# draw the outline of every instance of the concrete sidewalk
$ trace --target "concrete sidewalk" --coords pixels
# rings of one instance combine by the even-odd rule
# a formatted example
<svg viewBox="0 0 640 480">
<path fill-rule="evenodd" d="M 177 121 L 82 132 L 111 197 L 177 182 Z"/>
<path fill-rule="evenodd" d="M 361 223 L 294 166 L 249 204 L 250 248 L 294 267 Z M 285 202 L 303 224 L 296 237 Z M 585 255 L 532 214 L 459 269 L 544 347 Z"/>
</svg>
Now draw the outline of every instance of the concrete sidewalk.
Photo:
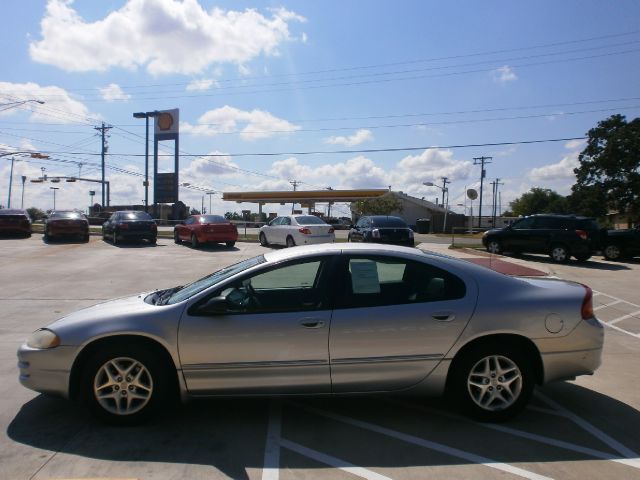
<svg viewBox="0 0 640 480">
<path fill-rule="evenodd" d="M 482 251 L 464 248 L 460 249 L 449 249 L 449 244 L 424 243 L 420 243 L 417 247 L 423 250 L 442 254 L 461 259 L 473 263 L 484 266 L 493 270 L 507 275 L 518 276 L 547 276 L 552 273 L 546 265 L 536 265 L 537 268 L 531 268 L 528 263 L 524 260 L 492 254 Z"/>
</svg>

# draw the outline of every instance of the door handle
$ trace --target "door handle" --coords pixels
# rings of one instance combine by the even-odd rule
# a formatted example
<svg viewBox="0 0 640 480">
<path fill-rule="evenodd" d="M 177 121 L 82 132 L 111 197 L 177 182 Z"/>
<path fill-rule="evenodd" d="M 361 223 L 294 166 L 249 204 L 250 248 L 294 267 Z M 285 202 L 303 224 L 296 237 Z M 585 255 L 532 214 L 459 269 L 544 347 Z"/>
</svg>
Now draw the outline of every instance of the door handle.
<svg viewBox="0 0 640 480">
<path fill-rule="evenodd" d="M 451 321 L 455 319 L 455 314 L 452 312 L 437 312 L 432 314 L 432 318 L 438 321 Z"/>
<path fill-rule="evenodd" d="M 309 318 L 308 318 L 301 320 L 300 323 L 303 327 L 308 328 L 322 328 L 324 325 L 324 321 L 319 319 Z"/>
</svg>

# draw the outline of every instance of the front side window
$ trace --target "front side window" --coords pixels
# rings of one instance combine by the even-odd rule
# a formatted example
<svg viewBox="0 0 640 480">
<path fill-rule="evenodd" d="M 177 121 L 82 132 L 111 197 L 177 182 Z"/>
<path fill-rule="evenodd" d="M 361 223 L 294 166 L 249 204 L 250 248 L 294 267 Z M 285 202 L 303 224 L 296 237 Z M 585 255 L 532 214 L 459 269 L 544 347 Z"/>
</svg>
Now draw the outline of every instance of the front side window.
<svg viewBox="0 0 640 480">
<path fill-rule="evenodd" d="M 341 304 L 342 308 L 358 308 L 441 301 L 463 298 L 466 293 L 466 286 L 460 278 L 442 269 L 421 262 L 399 258 L 387 257 L 352 257 L 347 259 L 345 267 L 345 282 L 344 295 Z"/>
<path fill-rule="evenodd" d="M 189 225 L 194 224 L 196 220 L 195 217 L 190 217 L 186 219 L 184 223 L 186 224 L 184 225 Z"/>
<path fill-rule="evenodd" d="M 215 292 L 213 296 L 222 296 L 227 299 L 228 307 L 228 314 L 255 313 L 268 313 L 316 310 L 326 306 L 320 288 L 320 278 L 325 261 L 319 259 L 305 262 L 297 262 L 273 268 L 235 281 L 230 285 L 225 286 L 221 291 Z"/>
</svg>

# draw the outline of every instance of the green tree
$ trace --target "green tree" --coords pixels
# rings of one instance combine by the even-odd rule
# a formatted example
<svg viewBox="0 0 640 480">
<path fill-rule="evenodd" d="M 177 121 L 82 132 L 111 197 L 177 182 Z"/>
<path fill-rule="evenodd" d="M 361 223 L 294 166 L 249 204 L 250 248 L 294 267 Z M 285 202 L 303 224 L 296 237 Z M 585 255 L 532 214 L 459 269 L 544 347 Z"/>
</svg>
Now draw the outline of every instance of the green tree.
<svg viewBox="0 0 640 480">
<path fill-rule="evenodd" d="M 570 213 L 571 212 L 580 215 L 602 218 L 608 213 L 606 196 L 603 190 L 596 186 L 581 186 L 576 184 L 572 188 L 572 192 L 567 198 Z"/>
<path fill-rule="evenodd" d="M 241 215 L 236 212 L 226 212 L 224 215 L 224 217 L 228 220 L 243 220 L 242 215 Z"/>
<path fill-rule="evenodd" d="M 352 203 L 352 209 L 359 215 L 388 215 L 394 212 L 401 212 L 403 209 L 403 204 L 397 197 L 392 194 L 387 193 L 387 194 L 377 197 L 369 199 L 361 200 Z"/>
<path fill-rule="evenodd" d="M 579 156 L 580 166 L 574 170 L 577 177 L 577 181 L 573 188 L 576 193 L 587 187 L 592 187 L 601 191 L 607 208 L 622 214 L 626 214 L 629 224 L 640 219 L 640 117 L 628 122 L 623 115 L 616 114 L 598 123 L 596 127 L 589 130 L 587 145 Z"/>
<path fill-rule="evenodd" d="M 27 209 L 27 211 L 32 220 L 38 220 L 44 218 L 45 214 L 43 210 L 33 207 Z"/>
<path fill-rule="evenodd" d="M 568 206 L 566 198 L 554 191 L 537 187 L 534 187 L 528 192 L 524 194 L 510 203 L 511 210 L 515 216 L 523 216 L 541 213 L 557 213 L 559 214 L 568 213 Z"/>
</svg>

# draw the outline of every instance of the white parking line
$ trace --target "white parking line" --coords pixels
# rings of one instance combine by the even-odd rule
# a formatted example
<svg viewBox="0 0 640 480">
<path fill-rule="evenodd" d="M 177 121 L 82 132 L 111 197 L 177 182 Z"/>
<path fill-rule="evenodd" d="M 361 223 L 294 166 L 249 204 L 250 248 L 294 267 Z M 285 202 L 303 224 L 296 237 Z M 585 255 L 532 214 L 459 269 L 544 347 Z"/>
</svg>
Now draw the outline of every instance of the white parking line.
<svg viewBox="0 0 640 480">
<path fill-rule="evenodd" d="M 604 295 L 615 300 L 620 300 L 618 301 L 623 302 L 640 308 L 640 305 L 636 304 L 633 303 L 623 299 L 621 299 L 612 295 L 608 294 L 604 292 L 599 292 L 594 291 L 594 294 L 603 295 Z"/>
<path fill-rule="evenodd" d="M 640 311 L 639 311 L 632 314 L 617 318 L 611 321 L 607 322 L 601 320 L 602 324 L 610 328 L 620 332 L 636 338 L 640 338 L 640 334 L 634 333 L 616 326 L 615 323 L 631 317 L 637 315 Z M 615 302 L 598 306 L 593 309 L 595 313 L 595 311 L 603 309 L 615 304 L 622 303 L 636 307 L 640 307 L 640 305 L 627 301 L 606 293 L 594 290 L 593 292 L 594 296 L 605 296 L 614 300 Z"/>
<path fill-rule="evenodd" d="M 602 431 L 582 418 L 567 409 L 555 401 L 540 392 L 536 392 L 536 396 L 561 413 L 580 427 L 590 433 L 601 441 L 615 450 L 624 457 L 635 460 L 636 465 L 640 468 L 640 463 L 638 463 L 638 454 L 625 446 Z"/>
<path fill-rule="evenodd" d="M 612 325 L 626 319 L 633 318 L 638 318 L 635 316 L 640 315 L 640 310 L 639 310 L 629 314 L 625 315 L 609 321 L 610 322 L 606 322 L 610 325 Z"/>
<path fill-rule="evenodd" d="M 270 404 L 268 425 L 265 446 L 263 467 L 262 474 L 262 480 L 279 480 L 280 451 L 281 437 L 281 405 L 280 401 L 276 399 L 272 399 Z"/>
<path fill-rule="evenodd" d="M 612 306 L 617 304 L 624 303 L 624 301 L 620 300 L 616 300 L 612 302 L 611 303 L 599 305 L 599 306 L 592 309 L 595 311 L 596 311 Z"/>
<path fill-rule="evenodd" d="M 281 446 L 288 449 L 319 462 L 339 469 L 365 479 L 370 480 L 391 480 L 390 478 L 367 469 L 363 468 L 329 455 L 327 455 L 283 438 L 280 441 Z"/>
<path fill-rule="evenodd" d="M 293 403 L 298 407 L 313 413 L 361 428 L 429 449 L 437 451 L 472 463 L 481 465 L 499 470 L 532 480 L 549 480 L 550 477 L 543 476 L 511 465 L 495 461 L 491 459 L 439 443 L 427 440 L 377 425 L 315 408 Z"/>
</svg>

